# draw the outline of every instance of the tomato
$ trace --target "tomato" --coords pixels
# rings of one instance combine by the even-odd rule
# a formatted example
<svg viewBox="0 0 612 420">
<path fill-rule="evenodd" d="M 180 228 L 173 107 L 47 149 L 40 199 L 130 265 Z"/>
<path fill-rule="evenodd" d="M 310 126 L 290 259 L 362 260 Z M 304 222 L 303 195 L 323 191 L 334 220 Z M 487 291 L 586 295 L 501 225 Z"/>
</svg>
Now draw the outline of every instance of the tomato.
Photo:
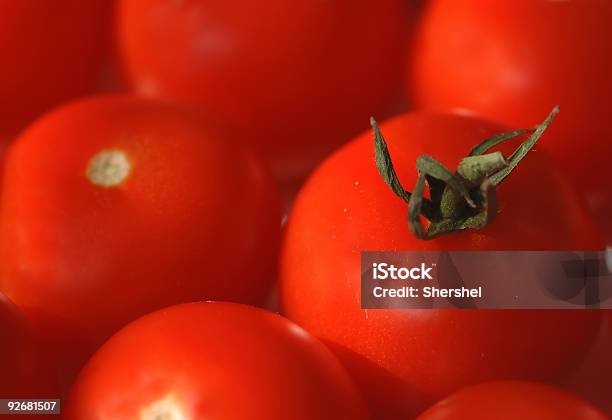
<svg viewBox="0 0 612 420">
<path fill-rule="evenodd" d="M 419 416 L 417 420 L 460 420 L 468 418 L 474 420 L 495 418 L 500 420 L 520 418 L 526 420 L 605 420 L 610 418 L 586 401 L 572 394 L 544 384 L 516 381 L 501 381 L 481 384 L 466 388 L 451 396 L 441 401 Z"/>
<path fill-rule="evenodd" d="M 612 192 L 605 180 L 610 177 L 605 157 L 612 155 L 612 130 L 606 98 L 612 97 L 612 51 L 609 41 L 612 37 L 612 5 L 608 0 L 567 1 L 522 0 L 509 2 L 484 2 L 476 0 L 435 0 L 428 3 L 409 62 L 408 91 L 418 107 L 440 110 L 467 109 L 516 127 L 529 127 L 554 105 L 560 104 L 563 116 L 551 130 L 565 133 L 541 146 L 550 152 L 581 190 L 592 211 L 596 213 L 610 243 L 612 244 Z"/>
<path fill-rule="evenodd" d="M 80 374 L 68 403 L 68 419 L 103 419 L 166 418 L 197 419 L 212 418 L 221 420 L 240 419 L 364 419 L 364 408 L 350 379 L 333 355 L 319 342 L 302 329 L 278 315 L 248 306 L 218 302 L 177 305 L 148 315 L 130 324 L 109 340 L 94 356 Z"/>
<path fill-rule="evenodd" d="M 10 136 L 43 111 L 66 100 L 83 94 L 92 89 L 98 79 L 107 44 L 110 12 L 112 2 L 108 0 L 59 0 L 51 2 L 0 0 L 0 55 L 3 59 L 0 69 L 0 136 Z"/>
<path fill-rule="evenodd" d="M 387 111 L 401 85 L 403 33 L 411 25 L 406 22 L 406 2 L 402 0 L 385 0 L 374 2 L 367 0 L 299 0 L 295 1 L 275 0 L 263 2 L 255 0 L 221 1 L 193 0 L 178 1 L 162 0 L 120 0 L 118 6 L 117 35 L 120 57 L 129 85 L 140 94 L 190 101 L 197 104 L 232 137 L 247 139 L 264 151 L 266 156 L 276 161 L 275 170 L 289 176 L 294 172 L 304 172 L 312 163 L 312 156 L 324 155 L 338 144 L 367 127 L 367 120 L 372 112 L 382 113 Z"/>
<path fill-rule="evenodd" d="M 612 414 L 612 401 L 610 398 L 610 391 L 612 388 L 612 351 L 612 334 L 609 327 L 609 317 L 612 312 L 611 310 L 602 310 L 606 313 L 608 320 L 608 328 L 603 328 L 586 359 L 577 371 L 572 376 L 566 387 L 570 391 L 586 398 L 596 404 L 608 413 Z"/>
<path fill-rule="evenodd" d="M 538 150 L 529 154 L 498 190 L 499 212 L 495 221 L 482 229 L 449 234 L 427 241 L 416 240 L 411 234 L 406 223 L 406 204 L 393 193 L 378 174 L 373 155 L 373 135 L 368 131 L 332 155 L 313 174 L 299 194 L 289 219 L 281 257 L 280 298 L 286 315 L 332 347 L 360 384 L 374 413 L 392 418 L 406 418 L 415 415 L 419 410 L 465 385 L 502 378 L 515 378 L 553 381 L 562 379 L 581 361 L 600 325 L 601 315 L 598 311 L 526 310 L 360 310 L 361 281 L 360 250 L 525 250 L 601 249 L 601 242 L 575 194 L 544 153 Z M 488 121 L 470 117 L 420 112 L 402 115 L 381 126 L 401 182 L 410 191 L 416 180 L 415 159 L 427 153 L 453 169 L 475 144 L 490 136 L 508 130 Z M 540 142 L 555 142 L 554 136 L 546 132 Z"/>
<path fill-rule="evenodd" d="M 0 373 L 0 398 L 58 398 L 54 393 L 56 387 L 54 370 L 46 361 L 37 341 L 36 336 L 25 317 L 13 303 L 0 292 L 0 344 Z"/>
<path fill-rule="evenodd" d="M 126 323 L 152 310 L 172 304 L 202 299 L 218 299 L 263 304 L 274 277 L 280 230 L 280 215 L 278 194 L 264 168 L 250 151 L 214 137 L 192 110 L 156 101 L 119 96 L 101 96 L 72 103 L 48 115 L 29 128 L 15 143 L 7 156 L 3 195 L 0 210 L 0 288 L 34 320 L 40 330 L 48 334 L 49 344 L 70 365 L 75 367 L 105 339 Z"/>
</svg>

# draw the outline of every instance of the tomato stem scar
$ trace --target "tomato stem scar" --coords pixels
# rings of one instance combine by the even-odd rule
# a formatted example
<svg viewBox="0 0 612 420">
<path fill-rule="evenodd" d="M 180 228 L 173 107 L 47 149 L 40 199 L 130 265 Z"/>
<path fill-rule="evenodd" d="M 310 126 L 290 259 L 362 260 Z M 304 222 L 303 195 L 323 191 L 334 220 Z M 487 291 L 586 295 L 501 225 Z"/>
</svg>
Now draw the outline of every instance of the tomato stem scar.
<svg viewBox="0 0 612 420">
<path fill-rule="evenodd" d="M 125 152 L 117 149 L 104 150 L 96 154 L 89 162 L 87 170 L 87 177 L 93 184 L 107 188 L 119 185 L 129 176 L 131 169 L 131 163 Z"/>
</svg>

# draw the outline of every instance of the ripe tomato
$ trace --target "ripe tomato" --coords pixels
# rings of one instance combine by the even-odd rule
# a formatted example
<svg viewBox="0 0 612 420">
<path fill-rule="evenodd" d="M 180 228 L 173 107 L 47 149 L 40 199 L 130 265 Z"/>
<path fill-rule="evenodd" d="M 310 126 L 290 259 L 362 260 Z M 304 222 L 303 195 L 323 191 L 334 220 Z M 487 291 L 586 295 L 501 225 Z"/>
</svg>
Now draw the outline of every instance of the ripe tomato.
<svg viewBox="0 0 612 420">
<path fill-rule="evenodd" d="M 13 134 L 40 113 L 68 99 L 85 93 L 93 87 L 97 80 L 104 57 L 108 34 L 109 18 L 112 2 L 108 0 L 59 0 L 51 2 L 0 0 L 0 56 L 3 57 L 0 72 L 0 136 Z"/>
<path fill-rule="evenodd" d="M 280 229 L 280 213 L 277 192 L 258 160 L 247 149 L 216 139 L 200 121 L 198 115 L 181 107 L 150 100 L 118 96 L 102 96 L 69 104 L 38 121 L 17 140 L 7 156 L 3 195 L 0 210 L 0 288 L 49 335 L 50 344 L 72 367 L 78 367 L 80 346 L 85 358 L 106 338 L 124 324 L 152 310 L 172 304 L 201 299 L 219 299 L 263 304 L 274 276 Z"/>
<path fill-rule="evenodd" d="M 461 420 L 469 418 L 475 420 L 488 420 L 494 418 L 500 420 L 514 420 L 519 418 L 525 420 L 606 420 L 610 418 L 586 401 L 572 394 L 544 384 L 516 381 L 501 381 L 481 384 L 466 388 L 439 402 L 417 418 L 417 420 Z"/>
<path fill-rule="evenodd" d="M 609 110 L 604 98 L 612 97 L 612 51 L 609 41 L 612 37 L 612 3 L 606 0 L 568 1 L 521 0 L 509 2 L 484 2 L 476 0 L 436 0 L 428 2 L 413 51 L 409 58 L 410 67 L 407 87 L 417 106 L 439 110 L 466 108 L 514 127 L 529 127 L 556 103 L 561 106 L 563 116 L 551 130 L 565 133 L 541 146 L 552 154 L 585 195 L 590 207 L 598 216 L 608 239 L 612 244 L 612 190 L 605 180 L 609 178 L 609 170 L 603 157 L 612 155 L 612 127 L 609 123 Z"/>
<path fill-rule="evenodd" d="M 254 0 L 224 1 L 190 0 L 178 1 L 158 0 L 120 0 L 118 6 L 117 36 L 121 60 L 129 83 L 138 93 L 193 102 L 201 106 L 212 119 L 237 138 L 247 139 L 273 157 L 292 158 L 291 162 L 275 169 L 284 172 L 311 165 L 309 155 L 330 151 L 336 145 L 365 128 L 371 112 L 385 113 L 401 84 L 403 33 L 408 26 L 405 0 L 335 0 L 260 1 Z"/>
<path fill-rule="evenodd" d="M 499 213 L 493 223 L 482 229 L 444 235 L 429 241 L 415 240 L 406 224 L 406 204 L 394 195 L 379 175 L 373 157 L 373 136 L 369 131 L 335 153 L 318 168 L 301 191 L 290 216 L 281 258 L 280 298 L 285 314 L 333 347 L 364 390 L 375 413 L 401 418 L 413 416 L 425 406 L 468 384 L 503 378 L 558 380 L 570 372 L 582 359 L 600 325 L 601 317 L 599 311 L 521 310 L 360 310 L 360 250 L 500 250 L 599 249 L 601 244 L 574 193 L 541 151 L 532 152 L 498 189 Z M 463 116 L 414 113 L 400 116 L 382 126 L 400 180 L 407 189 L 416 182 L 415 159 L 422 154 L 430 155 L 454 169 L 460 159 L 478 142 L 505 129 L 487 121 Z M 554 142 L 555 138 L 547 132 L 541 142 Z"/>
<path fill-rule="evenodd" d="M 601 330 L 592 348 L 584 362 L 576 372 L 572 376 L 565 388 L 574 393 L 582 396 L 586 398 L 608 413 L 612 414 L 612 400 L 610 397 L 610 391 L 612 388 L 612 335 L 609 326 Z M 602 310 L 606 313 L 608 320 L 612 311 L 608 310 Z"/>
<path fill-rule="evenodd" d="M 58 397 L 53 394 L 55 384 L 54 372 L 44 358 L 43 353 L 39 347 L 35 335 L 25 317 L 13 303 L 0 292 L 0 373 L 0 398 L 45 398 Z"/>
<path fill-rule="evenodd" d="M 240 419 L 365 419 L 365 411 L 354 386 L 340 364 L 324 346 L 302 329 L 276 314 L 243 305 L 215 302 L 178 305 L 150 314 L 132 323 L 111 338 L 94 356 L 80 374 L 68 403 L 68 419 L 88 420 L 111 418 L 116 420 L 140 418 L 196 419 L 213 418 L 221 420 Z"/>
</svg>

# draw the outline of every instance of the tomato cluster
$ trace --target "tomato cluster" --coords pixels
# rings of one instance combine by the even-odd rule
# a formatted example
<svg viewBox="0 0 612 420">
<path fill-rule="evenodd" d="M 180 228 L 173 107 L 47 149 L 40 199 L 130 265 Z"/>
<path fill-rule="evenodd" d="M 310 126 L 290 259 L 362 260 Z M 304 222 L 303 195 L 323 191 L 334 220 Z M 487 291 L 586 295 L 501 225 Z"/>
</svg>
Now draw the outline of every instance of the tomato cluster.
<svg viewBox="0 0 612 420">
<path fill-rule="evenodd" d="M 612 317 L 607 310 L 361 309 L 361 250 L 415 251 L 600 251 L 612 243 L 612 197 L 605 160 L 612 152 L 606 97 L 612 95 L 611 4 L 605 0 L 587 2 L 439 0 L 256 0 L 62 0 L 46 2 L 0 0 L 0 105 L 0 399 L 62 399 L 60 418 L 71 420 L 186 419 L 391 419 L 449 420 L 498 418 L 602 420 L 612 415 Z M 498 149 L 514 163 L 512 151 L 557 104 L 562 111 L 539 132 L 543 137 L 495 191 L 494 219 L 477 228 L 457 229 L 426 240 L 414 223 L 426 214 L 403 189 L 425 180 L 414 165 L 425 154 L 454 169 L 479 141 L 515 129 L 527 129 Z M 375 158 L 371 115 L 375 133 L 384 133 L 386 151 L 393 157 L 393 173 Z M 487 211 L 486 187 L 476 203 Z M 432 189 L 423 201 L 430 206 L 436 194 Z M 490 281 L 513 281 L 510 272 Z"/>
</svg>

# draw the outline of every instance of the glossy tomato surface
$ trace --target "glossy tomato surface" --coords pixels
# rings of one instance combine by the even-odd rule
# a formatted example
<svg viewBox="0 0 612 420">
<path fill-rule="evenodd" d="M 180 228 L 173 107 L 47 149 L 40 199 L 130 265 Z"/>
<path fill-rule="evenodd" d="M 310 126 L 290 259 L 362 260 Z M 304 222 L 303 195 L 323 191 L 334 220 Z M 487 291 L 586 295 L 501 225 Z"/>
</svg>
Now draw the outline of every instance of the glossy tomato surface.
<svg viewBox="0 0 612 420">
<path fill-rule="evenodd" d="M 109 340 L 95 355 L 80 374 L 68 404 L 68 419 L 91 420 L 111 418 L 116 420 L 131 419 L 213 419 L 217 420 L 280 419 L 365 419 L 365 410 L 349 377 L 328 349 L 302 329 L 284 318 L 260 309 L 236 304 L 209 302 L 179 305 L 150 314 L 132 323 Z"/>
<path fill-rule="evenodd" d="M 212 120 L 222 125 L 233 136 L 250 141 L 266 152 L 266 156 L 284 157 L 282 171 L 297 170 L 309 156 L 332 150 L 338 144 L 367 127 L 367 120 L 372 112 L 382 113 L 387 110 L 400 89 L 404 32 L 411 26 L 407 21 L 407 2 L 400 0 L 335 0 L 258 1 L 254 0 L 222 1 L 198 0 L 120 0 L 118 6 L 117 37 L 121 61 L 129 83 L 139 93 L 193 102 L 203 108 Z"/>
<path fill-rule="evenodd" d="M 600 249 L 601 243 L 574 192 L 539 148 L 527 156 L 498 190 L 499 211 L 493 223 L 480 230 L 468 230 L 425 241 L 415 240 L 407 227 L 407 205 L 394 195 L 378 174 L 373 155 L 373 134 L 367 132 L 335 153 L 318 168 L 301 191 L 289 219 L 281 260 L 281 301 L 286 315 L 329 344 L 341 358 L 360 384 L 374 413 L 385 413 L 391 418 L 405 418 L 416 415 L 419 410 L 465 385 L 501 378 L 528 378 L 554 381 L 563 378 L 581 361 L 600 325 L 601 315 L 598 311 L 522 310 L 364 310 L 360 309 L 361 279 L 360 252 L 364 250 L 535 250 Z M 381 126 L 399 178 L 406 189 L 411 190 L 416 180 L 415 159 L 422 154 L 429 154 L 453 169 L 472 146 L 491 135 L 508 130 L 484 120 L 454 115 L 411 113 L 395 118 Z M 540 142 L 555 142 L 555 135 L 544 135 Z"/>
<path fill-rule="evenodd" d="M 102 63 L 105 59 L 106 45 L 109 41 L 112 0 L 57 0 L 52 2 L 0 0 L 0 56 L 2 60 L 0 71 L 0 137 L 13 135 L 28 122 L 42 112 L 64 101 L 88 92 L 94 87 L 100 75 Z"/>
<path fill-rule="evenodd" d="M 541 147 L 550 152 L 582 192 L 585 200 L 596 214 L 609 242 L 612 243 L 612 190 L 607 182 L 609 171 L 605 157 L 612 155 L 612 128 L 609 123 L 609 107 L 604 99 L 612 96 L 612 47 L 609 41 L 612 37 L 612 3 L 606 0 L 574 1 L 521 0 L 509 2 L 484 2 L 476 0 L 435 0 L 427 3 L 410 58 L 407 88 L 417 106 L 437 110 L 468 109 L 489 118 L 504 122 L 513 127 L 529 127 L 554 105 L 559 104 L 563 115 L 552 129 L 564 133 Z"/>
<path fill-rule="evenodd" d="M 516 381 L 501 381 L 481 384 L 464 389 L 438 403 L 417 418 L 417 420 L 462 420 L 466 419 L 481 420 L 497 419 L 502 420 L 513 420 L 517 419 L 532 420 L 605 420 L 610 418 L 588 402 L 570 393 L 544 384 Z"/>
<path fill-rule="evenodd" d="M 57 385 L 54 369 L 46 362 L 44 349 L 40 347 L 34 332 L 23 313 L 0 292 L 0 373 L 0 398 L 57 398 Z"/>
<path fill-rule="evenodd" d="M 79 359 L 75 354 L 83 347 L 85 357 L 119 327 L 145 313 L 172 304 L 202 299 L 219 299 L 251 303 L 263 303 L 274 280 L 280 221 L 277 192 L 262 165 L 248 150 L 214 137 L 191 110 L 155 101 L 119 96 L 101 96 L 69 104 L 38 121 L 17 140 L 7 156 L 0 220 L 0 289 L 28 314 L 49 337 L 50 344 L 71 366 Z"/>
</svg>

